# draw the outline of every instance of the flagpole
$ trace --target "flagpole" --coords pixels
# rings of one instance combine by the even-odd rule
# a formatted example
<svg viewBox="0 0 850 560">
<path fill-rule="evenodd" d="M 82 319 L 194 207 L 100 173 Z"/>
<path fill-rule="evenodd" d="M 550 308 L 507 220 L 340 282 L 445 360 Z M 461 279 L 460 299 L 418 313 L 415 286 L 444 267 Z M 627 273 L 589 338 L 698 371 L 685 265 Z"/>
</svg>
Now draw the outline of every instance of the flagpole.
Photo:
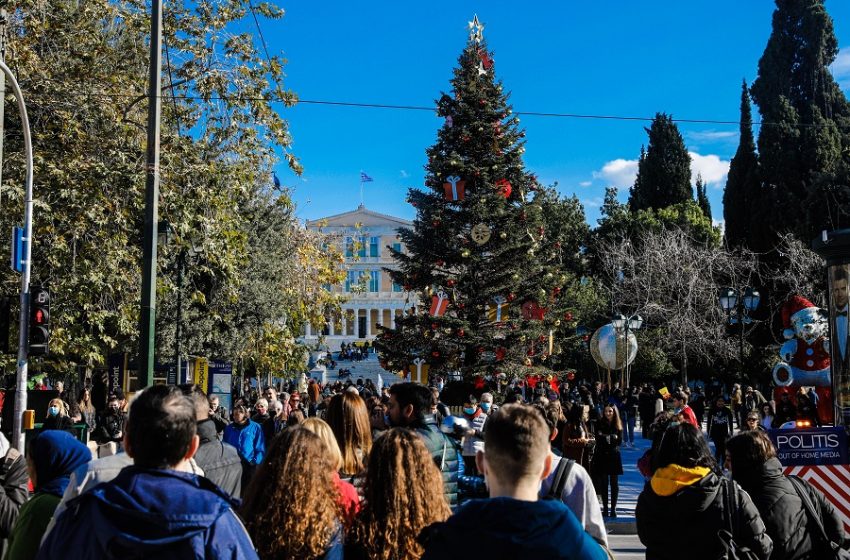
<svg viewBox="0 0 850 560">
<path fill-rule="evenodd" d="M 361 173 L 360 188 L 360 205 L 364 207 L 364 182 Z"/>
</svg>

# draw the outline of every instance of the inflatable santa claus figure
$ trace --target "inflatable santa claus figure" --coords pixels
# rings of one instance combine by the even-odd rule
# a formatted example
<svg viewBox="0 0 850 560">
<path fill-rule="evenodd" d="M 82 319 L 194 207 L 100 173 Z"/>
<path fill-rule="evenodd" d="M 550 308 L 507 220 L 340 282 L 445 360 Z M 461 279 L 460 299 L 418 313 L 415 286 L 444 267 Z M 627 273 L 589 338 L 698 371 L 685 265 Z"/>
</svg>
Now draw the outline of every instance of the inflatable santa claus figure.
<svg viewBox="0 0 850 560">
<path fill-rule="evenodd" d="M 787 340 L 780 348 L 781 361 L 774 368 L 773 373 L 774 381 L 780 386 L 800 385 L 805 386 L 831 386 L 829 343 L 827 332 L 828 319 L 826 311 L 817 307 L 801 296 L 792 296 L 783 306 L 781 312 L 784 329 L 783 334 Z"/>
</svg>

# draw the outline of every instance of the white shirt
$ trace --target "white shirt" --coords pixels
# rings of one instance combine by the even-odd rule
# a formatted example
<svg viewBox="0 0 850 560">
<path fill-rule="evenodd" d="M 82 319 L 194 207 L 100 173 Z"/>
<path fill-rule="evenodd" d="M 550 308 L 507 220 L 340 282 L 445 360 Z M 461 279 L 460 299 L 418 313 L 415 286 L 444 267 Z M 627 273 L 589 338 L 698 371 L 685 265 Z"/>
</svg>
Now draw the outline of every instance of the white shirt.
<svg viewBox="0 0 850 560">
<path fill-rule="evenodd" d="M 561 501 L 573 512 L 588 534 L 597 541 L 608 547 L 607 533 L 604 523 L 599 502 L 590 475 L 577 461 L 573 465 L 565 482 L 561 497 Z M 552 471 L 542 483 L 539 496 L 543 497 L 547 495 L 552 487 L 557 470 L 558 463 L 562 457 L 550 452 L 552 459 Z"/>
</svg>

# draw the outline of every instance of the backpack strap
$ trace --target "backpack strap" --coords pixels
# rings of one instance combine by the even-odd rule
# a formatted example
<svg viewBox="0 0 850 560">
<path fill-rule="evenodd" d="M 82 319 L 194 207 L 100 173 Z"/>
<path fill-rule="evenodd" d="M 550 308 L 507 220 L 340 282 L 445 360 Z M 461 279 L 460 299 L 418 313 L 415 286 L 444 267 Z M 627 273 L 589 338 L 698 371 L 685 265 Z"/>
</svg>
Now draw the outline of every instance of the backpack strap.
<svg viewBox="0 0 850 560">
<path fill-rule="evenodd" d="M 805 482 L 796 476 L 787 476 L 797 494 L 801 500 L 809 521 L 815 524 L 818 530 L 819 535 L 824 542 L 829 543 L 831 540 L 827 534 L 825 529 L 814 505 L 807 491 Z"/>
<path fill-rule="evenodd" d="M 552 486 L 547 494 L 547 498 L 560 500 L 569 475 L 575 462 L 574 460 L 562 457 L 559 461 L 556 471 Z"/>
</svg>

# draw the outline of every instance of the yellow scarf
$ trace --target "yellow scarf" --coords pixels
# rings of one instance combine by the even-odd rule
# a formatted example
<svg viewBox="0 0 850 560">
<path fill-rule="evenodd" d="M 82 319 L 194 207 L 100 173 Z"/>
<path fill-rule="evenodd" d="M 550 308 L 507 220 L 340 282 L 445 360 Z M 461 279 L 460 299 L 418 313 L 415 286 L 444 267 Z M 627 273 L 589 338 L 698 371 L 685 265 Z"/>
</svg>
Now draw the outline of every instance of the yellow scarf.
<svg viewBox="0 0 850 560">
<path fill-rule="evenodd" d="M 660 496 L 671 496 L 682 489 L 699 481 L 709 473 L 710 469 L 706 467 L 701 467 L 687 468 L 676 464 L 672 464 L 665 467 L 659 468 L 654 474 L 651 480 L 651 486 L 654 492 Z"/>
</svg>

